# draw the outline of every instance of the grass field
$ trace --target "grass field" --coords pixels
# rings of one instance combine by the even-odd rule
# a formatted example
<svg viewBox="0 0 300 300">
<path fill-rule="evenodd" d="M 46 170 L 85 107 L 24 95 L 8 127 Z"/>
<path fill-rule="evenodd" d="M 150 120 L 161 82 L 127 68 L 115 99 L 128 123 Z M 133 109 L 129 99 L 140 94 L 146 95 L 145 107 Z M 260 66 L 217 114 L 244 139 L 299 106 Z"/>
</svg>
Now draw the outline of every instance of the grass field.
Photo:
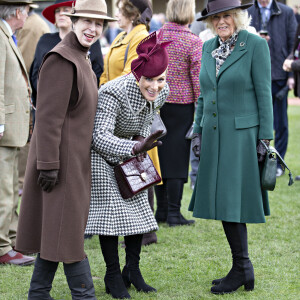
<svg viewBox="0 0 300 300">
<path fill-rule="evenodd" d="M 158 233 L 158 244 L 144 247 L 142 251 L 141 269 L 146 282 L 158 289 L 158 294 L 145 294 L 137 293 L 133 287 L 129 291 L 133 299 L 161 299 L 165 300 L 212 299 L 220 298 L 225 299 L 300 299 L 300 182 L 295 182 L 294 186 L 288 187 L 288 174 L 278 179 L 275 191 L 270 193 L 271 216 L 267 218 L 267 224 L 248 225 L 249 245 L 250 256 L 255 270 L 255 290 L 251 292 L 245 292 L 242 287 L 235 294 L 220 296 L 210 294 L 211 280 L 226 275 L 231 266 L 231 254 L 222 229 L 221 223 L 217 221 L 197 219 L 195 226 L 170 228 L 165 225 L 160 226 Z M 0 266 L 0 300 L 26 299 L 33 267 Z M 285 160 L 295 175 L 300 174 L 300 106 L 289 106 L 289 117 L 290 135 L 288 151 Z M 103 279 L 105 272 L 105 267 L 97 237 L 93 237 L 91 240 L 87 240 L 85 246 L 90 261 L 97 299 L 113 299 L 105 293 Z M 70 294 L 61 264 L 54 280 L 51 296 L 57 299 L 71 299 Z M 188 184 L 185 185 L 182 213 L 190 219 L 192 214 L 186 210 L 191 196 L 191 191 Z M 123 248 L 119 249 L 121 265 L 123 266 L 125 260 Z"/>
</svg>

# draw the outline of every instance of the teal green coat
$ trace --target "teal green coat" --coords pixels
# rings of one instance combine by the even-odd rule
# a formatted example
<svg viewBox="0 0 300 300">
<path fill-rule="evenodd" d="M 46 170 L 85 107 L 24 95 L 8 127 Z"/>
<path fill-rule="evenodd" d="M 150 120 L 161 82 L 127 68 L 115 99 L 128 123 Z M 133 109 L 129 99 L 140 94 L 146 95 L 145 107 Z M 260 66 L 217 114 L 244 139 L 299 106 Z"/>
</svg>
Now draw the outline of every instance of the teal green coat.
<svg viewBox="0 0 300 300">
<path fill-rule="evenodd" d="M 218 37 L 208 41 L 203 45 L 202 64 L 200 74 L 200 80 L 201 94 L 198 100 L 198 105 L 196 113 L 194 133 L 202 133 L 202 145 L 197 179 L 189 208 L 194 217 L 244 223 L 260 223 L 265 222 L 265 215 L 269 215 L 268 192 L 262 192 L 260 182 L 260 175 L 256 149 L 258 139 L 273 139 L 273 117 L 271 91 L 271 69 L 269 49 L 265 40 L 244 30 L 239 33 L 237 42 L 233 51 L 221 67 L 218 77 L 216 77 L 216 62 L 210 53 L 219 46 Z"/>
</svg>

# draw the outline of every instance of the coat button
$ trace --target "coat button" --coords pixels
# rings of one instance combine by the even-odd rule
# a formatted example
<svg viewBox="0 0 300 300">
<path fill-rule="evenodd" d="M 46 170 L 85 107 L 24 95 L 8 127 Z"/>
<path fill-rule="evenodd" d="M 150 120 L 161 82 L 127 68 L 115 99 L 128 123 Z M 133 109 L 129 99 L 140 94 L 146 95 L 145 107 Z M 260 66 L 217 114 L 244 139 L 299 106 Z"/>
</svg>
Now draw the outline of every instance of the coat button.
<svg viewBox="0 0 300 300">
<path fill-rule="evenodd" d="M 215 118 L 217 116 L 216 112 L 214 112 L 213 115 Z"/>
<path fill-rule="evenodd" d="M 216 130 L 217 126 L 213 126 L 213 129 Z"/>
<path fill-rule="evenodd" d="M 212 100 L 212 104 L 215 104 L 217 102 L 214 100 Z"/>
</svg>

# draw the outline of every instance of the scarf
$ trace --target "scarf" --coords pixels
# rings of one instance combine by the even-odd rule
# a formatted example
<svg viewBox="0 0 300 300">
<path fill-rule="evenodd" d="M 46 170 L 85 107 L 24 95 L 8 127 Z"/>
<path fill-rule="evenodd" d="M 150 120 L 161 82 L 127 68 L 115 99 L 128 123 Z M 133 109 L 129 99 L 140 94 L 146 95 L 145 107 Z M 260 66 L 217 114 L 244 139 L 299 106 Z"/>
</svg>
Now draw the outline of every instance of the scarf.
<svg viewBox="0 0 300 300">
<path fill-rule="evenodd" d="M 214 50 L 212 52 L 212 57 L 216 59 L 216 76 L 218 76 L 220 69 L 223 64 L 227 58 L 231 53 L 233 51 L 233 47 L 235 46 L 238 36 L 238 32 L 234 32 L 232 36 L 225 41 L 223 42 L 219 37 L 219 40 L 220 46 Z"/>
</svg>

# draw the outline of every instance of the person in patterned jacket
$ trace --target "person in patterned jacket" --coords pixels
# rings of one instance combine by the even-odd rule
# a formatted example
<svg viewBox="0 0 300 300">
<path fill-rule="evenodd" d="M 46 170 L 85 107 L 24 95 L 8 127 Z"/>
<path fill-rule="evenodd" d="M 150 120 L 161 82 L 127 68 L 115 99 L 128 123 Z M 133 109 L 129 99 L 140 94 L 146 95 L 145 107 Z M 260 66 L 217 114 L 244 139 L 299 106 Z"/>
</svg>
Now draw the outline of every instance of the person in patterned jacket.
<svg viewBox="0 0 300 300">
<path fill-rule="evenodd" d="M 159 43 L 159 37 L 155 32 L 142 40 L 136 50 L 139 56 L 131 63 L 131 73 L 117 78 L 103 85 L 99 91 L 98 98 L 98 106 L 95 120 L 92 147 L 92 191 L 89 215 L 85 234 L 94 235 L 99 235 L 100 243 L 106 266 L 106 274 L 104 280 L 107 293 L 111 293 L 113 298 L 131 298 L 126 288 L 133 284 L 138 291 L 147 292 L 156 292 L 156 289 L 146 284 L 140 272 L 139 265 L 142 238 L 145 233 L 157 230 L 158 226 L 151 209 L 148 200 L 147 190 L 143 191 L 129 199 L 122 199 L 114 174 L 114 166 L 121 161 L 137 155 L 142 155 L 147 151 L 160 144 L 157 140 L 162 131 L 158 131 L 150 135 L 150 127 L 155 113 L 164 103 L 169 92 L 169 88 L 166 82 L 166 71 L 168 64 L 168 55 L 165 48 L 170 42 Z M 126 264 L 121 275 L 118 253 L 118 236 L 125 236 Z"/>
</svg>

